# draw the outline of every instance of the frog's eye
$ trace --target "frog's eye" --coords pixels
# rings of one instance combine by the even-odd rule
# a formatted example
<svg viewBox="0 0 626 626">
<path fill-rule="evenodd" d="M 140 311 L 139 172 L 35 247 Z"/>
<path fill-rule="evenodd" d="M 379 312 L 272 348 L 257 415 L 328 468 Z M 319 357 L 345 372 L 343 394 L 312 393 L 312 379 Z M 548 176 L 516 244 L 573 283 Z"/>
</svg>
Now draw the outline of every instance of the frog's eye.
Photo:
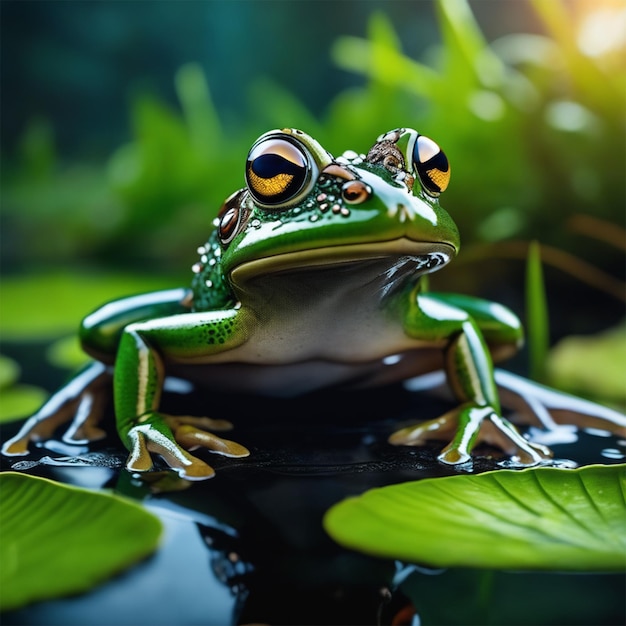
<svg viewBox="0 0 626 626">
<path fill-rule="evenodd" d="M 372 192 L 371 187 L 360 180 L 352 180 L 345 183 L 342 188 L 342 196 L 346 203 L 351 204 L 359 204 L 367 200 L 371 196 Z"/>
<path fill-rule="evenodd" d="M 221 243 L 225 245 L 231 242 L 239 231 L 244 220 L 244 211 L 242 207 L 242 199 L 244 192 L 242 189 L 233 194 L 225 201 L 220 210 L 217 217 L 217 223 L 218 235 Z"/>
<path fill-rule="evenodd" d="M 246 168 L 246 179 L 248 188 L 252 196 L 260 205 L 274 208 L 292 205 L 309 191 L 309 184 L 312 179 L 314 166 L 312 160 L 300 145 L 286 139 L 269 137 L 261 140 L 252 148 L 248 156 Z"/>
<path fill-rule="evenodd" d="M 416 139 L 413 151 L 413 163 L 414 169 L 421 182 L 424 189 L 429 195 L 437 196 L 447 188 L 450 178 L 450 168 L 448 160 L 445 154 L 435 142 L 427 137 L 420 135 Z"/>
</svg>

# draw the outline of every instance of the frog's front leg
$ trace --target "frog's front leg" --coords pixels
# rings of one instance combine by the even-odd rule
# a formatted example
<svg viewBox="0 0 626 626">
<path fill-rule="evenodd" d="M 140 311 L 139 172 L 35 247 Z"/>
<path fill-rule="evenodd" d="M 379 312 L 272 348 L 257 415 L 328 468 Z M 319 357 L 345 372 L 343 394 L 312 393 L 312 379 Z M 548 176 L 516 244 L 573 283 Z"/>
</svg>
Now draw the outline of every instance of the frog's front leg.
<svg viewBox="0 0 626 626">
<path fill-rule="evenodd" d="M 466 311 L 456 306 L 445 296 L 413 294 L 406 316 L 406 331 L 414 338 L 443 345 L 445 366 L 449 385 L 461 404 L 458 408 L 436 419 L 397 431 L 390 438 L 390 442 L 397 445 L 420 445 L 431 439 L 451 439 L 438 457 L 441 462 L 448 464 L 459 464 L 469 461 L 471 450 L 480 441 L 494 445 L 502 449 L 521 465 L 534 465 L 551 455 L 546 448 L 529 443 L 508 420 L 502 417 L 493 371 L 493 365 L 489 349 L 477 321 Z M 487 325 L 488 338 L 493 341 L 499 332 L 515 336 L 512 328 L 504 328 L 500 331 Z"/>
<path fill-rule="evenodd" d="M 233 347 L 245 340 L 245 329 L 238 310 L 183 314 L 132 324 L 125 329 L 121 337 L 114 373 L 114 391 L 115 409 L 118 431 L 130 453 L 126 467 L 132 471 L 149 471 L 153 465 L 151 453 L 159 454 L 181 477 L 191 480 L 209 479 L 215 471 L 202 460 L 190 454 L 187 450 L 202 447 L 219 454 L 232 457 L 246 457 L 250 451 L 237 443 L 212 435 L 209 430 L 219 430 L 231 426 L 225 422 L 204 417 L 171 416 L 158 411 L 163 384 L 165 364 L 169 361 L 192 361 Z"/>
</svg>

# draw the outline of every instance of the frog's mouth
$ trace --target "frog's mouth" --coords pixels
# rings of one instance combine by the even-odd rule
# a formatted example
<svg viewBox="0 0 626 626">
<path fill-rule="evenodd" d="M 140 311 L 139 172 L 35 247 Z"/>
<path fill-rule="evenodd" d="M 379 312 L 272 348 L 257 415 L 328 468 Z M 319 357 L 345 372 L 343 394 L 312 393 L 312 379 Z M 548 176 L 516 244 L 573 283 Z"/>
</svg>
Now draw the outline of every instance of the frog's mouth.
<svg viewBox="0 0 626 626">
<path fill-rule="evenodd" d="M 231 277 L 234 283 L 241 285 L 258 277 L 278 273 L 311 271 L 372 261 L 381 261 L 390 273 L 401 266 L 403 275 L 419 275 L 433 272 L 447 264 L 455 255 L 456 251 L 452 245 L 444 243 L 417 242 L 404 237 L 389 241 L 370 243 L 349 244 L 288 252 L 245 262 L 232 270 Z"/>
</svg>

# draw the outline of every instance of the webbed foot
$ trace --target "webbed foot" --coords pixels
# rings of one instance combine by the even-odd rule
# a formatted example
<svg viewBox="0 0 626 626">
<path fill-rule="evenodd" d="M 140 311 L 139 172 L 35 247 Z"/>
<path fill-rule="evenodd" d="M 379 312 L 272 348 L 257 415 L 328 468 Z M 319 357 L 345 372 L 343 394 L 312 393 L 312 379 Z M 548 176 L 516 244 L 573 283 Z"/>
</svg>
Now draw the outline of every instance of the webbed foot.
<svg viewBox="0 0 626 626">
<path fill-rule="evenodd" d="M 30 443 L 52 438 L 56 430 L 65 423 L 69 425 L 62 439 L 68 444 L 82 444 L 101 439 L 106 436 L 106 432 L 97 426 L 102 417 L 105 403 L 111 382 L 111 375 L 102 363 L 93 363 L 78 374 L 75 378 L 49 398 L 39 411 L 28 419 L 16 435 L 3 444 L 2 453 L 7 456 L 23 456 L 28 454 Z"/>
<path fill-rule="evenodd" d="M 480 406 L 468 403 L 435 419 L 402 429 L 389 436 L 389 442 L 394 445 L 420 446 L 431 440 L 451 440 L 438 457 L 439 462 L 456 466 L 471 460 L 471 450 L 479 443 L 487 443 L 503 450 L 511 459 L 512 464 L 519 466 L 533 466 L 552 456 L 551 452 L 547 447 L 529 442 L 520 434 L 512 424 L 502 417 L 491 406 Z"/>
<path fill-rule="evenodd" d="M 214 453 L 229 457 L 240 458 L 249 456 L 249 450 L 238 443 L 216 436 L 206 429 L 225 430 L 231 428 L 230 423 L 223 420 L 214 420 L 205 417 L 173 416 L 156 413 L 152 413 L 138 419 L 139 424 L 130 428 L 127 434 L 127 444 L 130 451 L 126 466 L 129 471 L 138 472 L 150 471 L 153 467 L 152 453 L 161 456 L 168 466 L 186 480 L 203 480 L 213 477 L 215 473 L 214 469 L 202 460 L 187 451 L 204 448 Z"/>
<path fill-rule="evenodd" d="M 539 434 L 545 433 L 548 440 L 553 433 L 561 436 L 578 428 L 593 428 L 605 430 L 619 437 L 626 437 L 626 416 L 619 412 L 593 402 L 547 387 L 501 369 L 495 369 L 494 374 L 500 398 L 504 406 L 514 411 L 512 418 L 516 422 L 534 427 Z M 458 437 L 462 439 L 463 432 L 456 410 L 440 418 L 403 429 L 392 435 L 390 441 L 397 445 L 421 445 L 429 440 L 453 439 L 458 427 L 460 431 Z M 492 416 L 482 422 L 478 440 L 493 443 L 507 452 L 507 439 L 523 444 L 519 451 L 512 450 L 514 455 L 524 452 L 524 457 L 533 453 L 523 449 L 529 447 L 545 457 L 550 452 L 548 448 L 527 441 L 513 426 L 493 412 Z M 410 380 L 406 384 L 407 389 L 414 391 L 428 391 L 449 399 L 450 392 L 444 371 L 436 371 Z M 446 463 L 458 453 L 463 457 L 472 446 L 455 447 L 454 441 L 442 453 L 439 459 Z M 502 436 L 506 437 L 501 444 L 490 438 Z M 497 419 L 507 426 L 503 429 L 496 425 Z M 447 453 L 451 445 L 452 457 Z"/>
</svg>

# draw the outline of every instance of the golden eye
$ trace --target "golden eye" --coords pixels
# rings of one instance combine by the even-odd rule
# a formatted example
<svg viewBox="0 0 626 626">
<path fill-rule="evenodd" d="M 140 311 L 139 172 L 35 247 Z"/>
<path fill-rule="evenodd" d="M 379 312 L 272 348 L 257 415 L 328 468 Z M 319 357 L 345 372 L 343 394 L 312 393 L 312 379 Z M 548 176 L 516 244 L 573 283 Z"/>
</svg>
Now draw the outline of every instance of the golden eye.
<svg viewBox="0 0 626 626">
<path fill-rule="evenodd" d="M 415 171 L 425 191 L 430 195 L 437 196 L 447 188 L 450 180 L 450 166 L 447 158 L 445 154 L 434 141 L 425 136 L 419 135 L 415 143 L 413 151 L 413 163 Z"/>
<path fill-rule="evenodd" d="M 305 152 L 300 146 L 286 139 L 272 137 L 263 139 L 252 148 L 248 156 L 246 167 L 246 180 L 248 188 L 252 196 L 259 204 L 273 207 L 292 204 L 301 196 L 311 177 L 312 168 Z"/>
</svg>

